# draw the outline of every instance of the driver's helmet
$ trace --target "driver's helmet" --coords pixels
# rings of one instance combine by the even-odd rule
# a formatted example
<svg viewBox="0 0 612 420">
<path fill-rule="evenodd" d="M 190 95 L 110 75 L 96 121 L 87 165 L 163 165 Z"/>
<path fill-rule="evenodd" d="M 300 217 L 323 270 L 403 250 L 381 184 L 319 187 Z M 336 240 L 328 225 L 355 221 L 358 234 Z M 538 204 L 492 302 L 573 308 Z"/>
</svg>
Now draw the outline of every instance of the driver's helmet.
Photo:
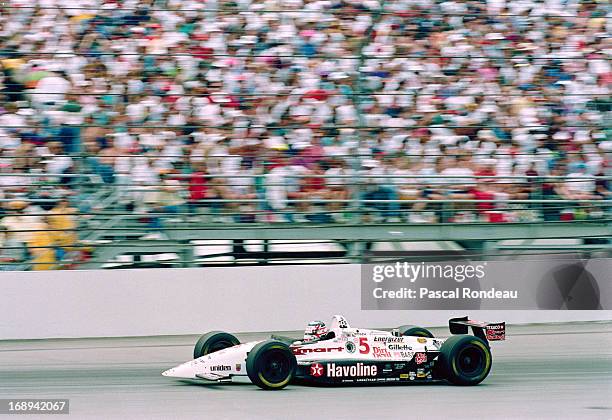
<svg viewBox="0 0 612 420">
<path fill-rule="evenodd" d="M 311 321 L 307 326 L 305 330 L 303 342 L 311 342 L 319 340 L 329 332 L 329 331 L 326 325 L 323 321 Z"/>
</svg>

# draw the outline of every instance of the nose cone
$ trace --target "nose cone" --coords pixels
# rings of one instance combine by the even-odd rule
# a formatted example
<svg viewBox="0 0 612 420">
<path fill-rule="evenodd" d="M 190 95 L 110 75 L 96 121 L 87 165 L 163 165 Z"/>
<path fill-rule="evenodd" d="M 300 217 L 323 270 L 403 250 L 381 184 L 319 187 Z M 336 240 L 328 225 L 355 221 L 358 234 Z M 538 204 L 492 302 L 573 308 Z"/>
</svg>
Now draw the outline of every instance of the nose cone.
<svg viewBox="0 0 612 420">
<path fill-rule="evenodd" d="M 196 371 L 193 362 L 188 362 L 162 372 L 162 375 L 168 377 L 183 378 L 192 379 L 196 379 Z"/>
</svg>

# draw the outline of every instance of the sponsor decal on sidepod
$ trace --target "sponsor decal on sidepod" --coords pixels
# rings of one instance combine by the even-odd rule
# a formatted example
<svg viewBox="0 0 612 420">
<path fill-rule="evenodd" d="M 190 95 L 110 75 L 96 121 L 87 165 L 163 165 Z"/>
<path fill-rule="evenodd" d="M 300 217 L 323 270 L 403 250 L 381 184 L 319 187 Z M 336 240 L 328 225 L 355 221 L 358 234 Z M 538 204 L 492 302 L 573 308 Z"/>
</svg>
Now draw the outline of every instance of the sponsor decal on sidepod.
<svg viewBox="0 0 612 420">
<path fill-rule="evenodd" d="M 378 372 L 378 367 L 375 365 L 367 365 L 363 363 L 358 363 L 354 365 L 337 365 L 334 363 L 329 363 L 327 366 L 327 370 L 326 372 L 328 377 L 359 377 L 376 376 Z"/>
<path fill-rule="evenodd" d="M 404 344 L 389 344 L 388 347 L 389 350 L 395 350 L 410 351 L 412 350 L 412 346 L 411 346 Z"/>
<path fill-rule="evenodd" d="M 417 364 L 421 364 L 427 362 L 427 357 L 426 353 L 416 353 L 414 357 L 415 363 Z"/>
<path fill-rule="evenodd" d="M 322 376 L 324 372 L 324 368 L 322 364 L 318 363 L 315 363 L 310 366 L 310 374 L 315 377 L 320 377 Z"/>
<path fill-rule="evenodd" d="M 375 336 L 373 341 L 376 342 L 395 343 L 399 343 L 403 342 L 403 337 L 383 336 Z"/>
<path fill-rule="evenodd" d="M 373 350 L 373 356 L 376 358 L 390 358 L 392 357 L 390 352 L 386 349 L 377 347 L 374 347 Z"/>
<path fill-rule="evenodd" d="M 320 363 L 315 363 L 310 365 L 310 375 L 314 377 L 319 377 L 323 376 L 324 372 L 327 377 L 332 378 L 346 378 L 369 377 L 375 377 L 378 373 L 378 367 L 375 365 L 369 365 L 362 363 L 357 363 L 353 365 L 338 365 L 334 363 L 328 363 L 324 368 L 324 365 Z"/>
<path fill-rule="evenodd" d="M 341 346 L 339 347 L 328 347 L 330 348 L 322 347 L 317 348 L 299 347 L 294 347 L 293 346 L 292 351 L 294 355 L 303 355 L 309 353 L 317 353 L 336 352 L 334 351 L 342 352 L 345 348 Z"/>
</svg>

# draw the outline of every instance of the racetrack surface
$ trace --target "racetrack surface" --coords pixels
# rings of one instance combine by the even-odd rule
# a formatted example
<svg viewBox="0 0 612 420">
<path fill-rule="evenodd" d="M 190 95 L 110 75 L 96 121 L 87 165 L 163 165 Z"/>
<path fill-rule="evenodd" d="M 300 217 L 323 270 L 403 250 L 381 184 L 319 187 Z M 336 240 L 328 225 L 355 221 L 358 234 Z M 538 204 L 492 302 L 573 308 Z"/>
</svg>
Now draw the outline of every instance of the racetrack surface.
<svg viewBox="0 0 612 420">
<path fill-rule="evenodd" d="M 282 391 L 263 391 L 251 384 L 194 384 L 160 376 L 160 372 L 190 358 L 197 336 L 0 341 L 0 398 L 69 398 L 71 418 L 210 418 L 229 419 L 322 418 L 326 419 L 473 418 L 535 418 L 612 419 L 612 322 L 589 322 L 585 323 L 509 326 L 507 342 L 493 343 L 493 368 L 489 377 L 477 387 L 457 387 L 444 384 L 323 388 L 291 385 Z M 263 334 L 236 334 L 243 341 L 267 337 Z M 432 329 L 439 336 L 449 335 L 444 329 Z M 293 336 L 298 333 L 283 333 Z"/>
</svg>

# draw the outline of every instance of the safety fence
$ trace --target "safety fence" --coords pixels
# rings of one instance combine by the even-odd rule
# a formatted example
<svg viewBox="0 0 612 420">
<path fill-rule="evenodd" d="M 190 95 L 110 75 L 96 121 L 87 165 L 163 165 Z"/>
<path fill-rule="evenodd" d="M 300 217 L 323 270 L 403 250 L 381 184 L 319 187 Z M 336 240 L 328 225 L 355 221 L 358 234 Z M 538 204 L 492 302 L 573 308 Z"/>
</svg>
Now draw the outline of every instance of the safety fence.
<svg viewBox="0 0 612 420">
<path fill-rule="evenodd" d="M 383 231 L 420 226 L 455 226 L 456 235 L 442 234 L 430 240 L 460 242 L 463 238 L 456 227 L 491 228 L 491 242 L 496 240 L 496 229 L 504 225 L 549 225 L 557 230 L 560 223 L 568 227 L 585 222 L 594 222 L 602 229 L 585 233 L 577 229 L 573 236 L 565 232 L 551 237 L 578 239 L 570 244 L 549 243 L 545 246 L 532 244 L 535 237 L 521 237 L 532 242 L 519 243 L 524 253 L 532 249 L 549 252 L 599 252 L 609 250 L 611 218 L 609 194 L 595 188 L 611 178 L 603 176 L 394 175 L 348 174 L 328 175 L 295 173 L 284 176 L 200 174 L 171 175 L 172 183 L 137 184 L 127 178 L 115 184 L 107 185 L 91 177 L 72 174 L 68 175 L 93 192 L 88 196 L 82 192 L 72 196 L 53 198 L 20 197 L 18 192 L 4 202 L 2 223 L 3 245 L 0 265 L 3 270 L 46 269 L 88 267 L 231 265 L 316 263 L 342 263 L 358 261 L 366 250 L 378 246 L 403 249 L 409 241 L 424 240 L 422 234 L 416 233 L 408 238 L 384 238 Z M 296 241 L 267 239 L 253 242 L 230 233 L 269 228 L 271 239 L 278 227 L 296 230 Z M 328 240 L 316 240 L 308 236 L 311 229 L 334 226 L 353 230 L 350 237 L 343 239 L 329 232 Z M 380 229 L 381 238 L 364 240 L 359 237 L 359 231 L 367 227 Z M 213 192 L 207 197 L 191 201 L 190 190 L 206 186 Z M 303 180 L 321 181 L 319 190 L 300 189 Z M 52 179 L 66 174 L 46 174 L 48 185 L 59 187 L 65 183 Z M 490 251 L 504 253 L 504 247 L 496 245 Z M 19 174 L 25 179 L 33 178 L 33 174 Z M 576 195 L 565 199 L 563 193 Z M 38 186 L 32 182 L 20 185 Z"/>
</svg>

